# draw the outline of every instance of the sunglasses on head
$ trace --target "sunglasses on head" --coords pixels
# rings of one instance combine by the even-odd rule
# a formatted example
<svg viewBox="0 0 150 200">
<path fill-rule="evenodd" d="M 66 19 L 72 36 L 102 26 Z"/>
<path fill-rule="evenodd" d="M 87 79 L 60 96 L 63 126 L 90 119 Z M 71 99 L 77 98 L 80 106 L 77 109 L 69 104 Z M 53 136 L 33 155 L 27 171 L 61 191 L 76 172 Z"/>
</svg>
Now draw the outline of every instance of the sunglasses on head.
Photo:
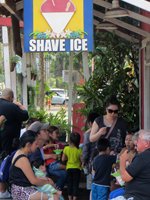
<svg viewBox="0 0 150 200">
<path fill-rule="evenodd" d="M 107 109 L 109 114 L 110 113 L 118 114 L 118 110 Z"/>
</svg>

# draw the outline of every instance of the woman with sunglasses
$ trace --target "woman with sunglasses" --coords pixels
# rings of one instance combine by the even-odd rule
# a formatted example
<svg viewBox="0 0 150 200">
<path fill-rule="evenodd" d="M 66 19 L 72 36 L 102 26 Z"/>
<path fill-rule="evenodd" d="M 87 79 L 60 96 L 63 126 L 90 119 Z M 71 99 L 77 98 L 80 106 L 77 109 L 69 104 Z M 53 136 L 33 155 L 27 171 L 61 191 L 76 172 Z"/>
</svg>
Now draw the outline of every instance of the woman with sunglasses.
<svg viewBox="0 0 150 200">
<path fill-rule="evenodd" d="M 90 136 L 90 140 L 91 142 L 95 142 L 98 141 L 99 138 L 103 137 L 107 138 L 110 142 L 111 146 L 111 150 L 115 152 L 115 153 L 119 153 L 124 146 L 125 138 L 127 129 L 127 125 L 123 118 L 119 117 L 118 118 L 119 104 L 116 98 L 113 96 L 107 101 L 106 106 L 106 114 L 97 118 L 94 122 L 92 126 L 92 128 Z"/>
</svg>

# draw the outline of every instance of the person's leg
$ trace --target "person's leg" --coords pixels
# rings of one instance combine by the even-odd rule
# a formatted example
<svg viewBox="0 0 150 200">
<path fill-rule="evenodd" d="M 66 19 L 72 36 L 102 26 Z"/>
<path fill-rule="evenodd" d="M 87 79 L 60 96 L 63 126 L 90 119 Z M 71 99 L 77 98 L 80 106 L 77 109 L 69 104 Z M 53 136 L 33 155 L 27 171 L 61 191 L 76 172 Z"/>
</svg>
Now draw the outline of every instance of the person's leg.
<svg viewBox="0 0 150 200">
<path fill-rule="evenodd" d="M 60 164 L 56 163 L 58 164 L 50 165 L 48 167 L 48 171 L 49 175 L 55 176 L 57 177 L 56 184 L 57 188 L 61 190 L 62 190 L 66 182 L 67 178 L 67 174 L 66 170 L 63 170 L 59 169 Z"/>
<path fill-rule="evenodd" d="M 48 200 L 49 199 L 48 195 L 43 193 L 38 192 L 34 194 L 32 194 L 29 196 L 29 200 Z M 53 198 L 51 199 L 53 200 Z M 58 199 L 57 198 L 57 200 L 58 200 Z"/>
<path fill-rule="evenodd" d="M 97 186 L 94 184 L 92 184 L 91 191 L 91 199 L 93 200 L 97 200 Z"/>
<path fill-rule="evenodd" d="M 106 187 L 98 185 L 97 188 L 97 200 L 108 200 L 109 192 L 109 187 Z"/>
<path fill-rule="evenodd" d="M 78 195 L 79 195 L 79 190 L 80 176 L 81 171 L 78 169 L 72 169 L 73 171 L 72 170 L 73 178 L 73 200 L 76 200 Z"/>
<path fill-rule="evenodd" d="M 6 184 L 1 182 L 0 183 L 0 192 L 5 192 L 6 190 Z"/>
<path fill-rule="evenodd" d="M 71 169 L 68 169 L 67 172 L 68 177 L 67 178 L 67 184 L 68 198 L 70 200 L 72 200 L 73 190 L 73 174 Z"/>
</svg>

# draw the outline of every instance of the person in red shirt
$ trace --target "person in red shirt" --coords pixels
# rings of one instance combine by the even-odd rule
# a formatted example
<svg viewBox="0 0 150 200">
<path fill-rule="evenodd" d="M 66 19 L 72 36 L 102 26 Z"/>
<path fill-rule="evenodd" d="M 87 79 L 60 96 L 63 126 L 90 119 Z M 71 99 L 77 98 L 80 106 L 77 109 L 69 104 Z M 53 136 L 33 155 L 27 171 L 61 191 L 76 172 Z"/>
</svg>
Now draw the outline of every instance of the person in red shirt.
<svg viewBox="0 0 150 200">
<path fill-rule="evenodd" d="M 59 143 L 59 131 L 58 127 L 54 126 L 50 126 L 48 130 L 49 136 L 49 140 L 48 144 L 47 144 L 43 147 L 44 151 L 44 156 L 45 158 L 47 154 L 50 155 L 52 155 L 47 159 L 45 159 L 46 167 L 47 167 L 47 171 L 49 175 L 56 176 L 57 178 L 56 183 L 56 187 L 61 190 L 63 189 L 65 183 L 67 178 L 66 167 L 65 165 L 61 163 L 60 158 L 61 155 L 55 153 L 55 150 L 59 149 L 63 150 L 64 146 L 60 141 Z"/>
</svg>

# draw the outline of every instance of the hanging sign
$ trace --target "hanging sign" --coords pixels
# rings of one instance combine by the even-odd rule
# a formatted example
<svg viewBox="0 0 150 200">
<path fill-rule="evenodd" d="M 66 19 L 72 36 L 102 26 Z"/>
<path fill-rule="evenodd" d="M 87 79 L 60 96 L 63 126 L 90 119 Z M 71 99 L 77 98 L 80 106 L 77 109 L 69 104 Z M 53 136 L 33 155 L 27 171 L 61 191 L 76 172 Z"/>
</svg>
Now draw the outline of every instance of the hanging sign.
<svg viewBox="0 0 150 200">
<path fill-rule="evenodd" d="M 93 51 L 93 4 L 92 0 L 24 0 L 24 44 L 25 52 L 60 52 L 81 51 Z"/>
</svg>

